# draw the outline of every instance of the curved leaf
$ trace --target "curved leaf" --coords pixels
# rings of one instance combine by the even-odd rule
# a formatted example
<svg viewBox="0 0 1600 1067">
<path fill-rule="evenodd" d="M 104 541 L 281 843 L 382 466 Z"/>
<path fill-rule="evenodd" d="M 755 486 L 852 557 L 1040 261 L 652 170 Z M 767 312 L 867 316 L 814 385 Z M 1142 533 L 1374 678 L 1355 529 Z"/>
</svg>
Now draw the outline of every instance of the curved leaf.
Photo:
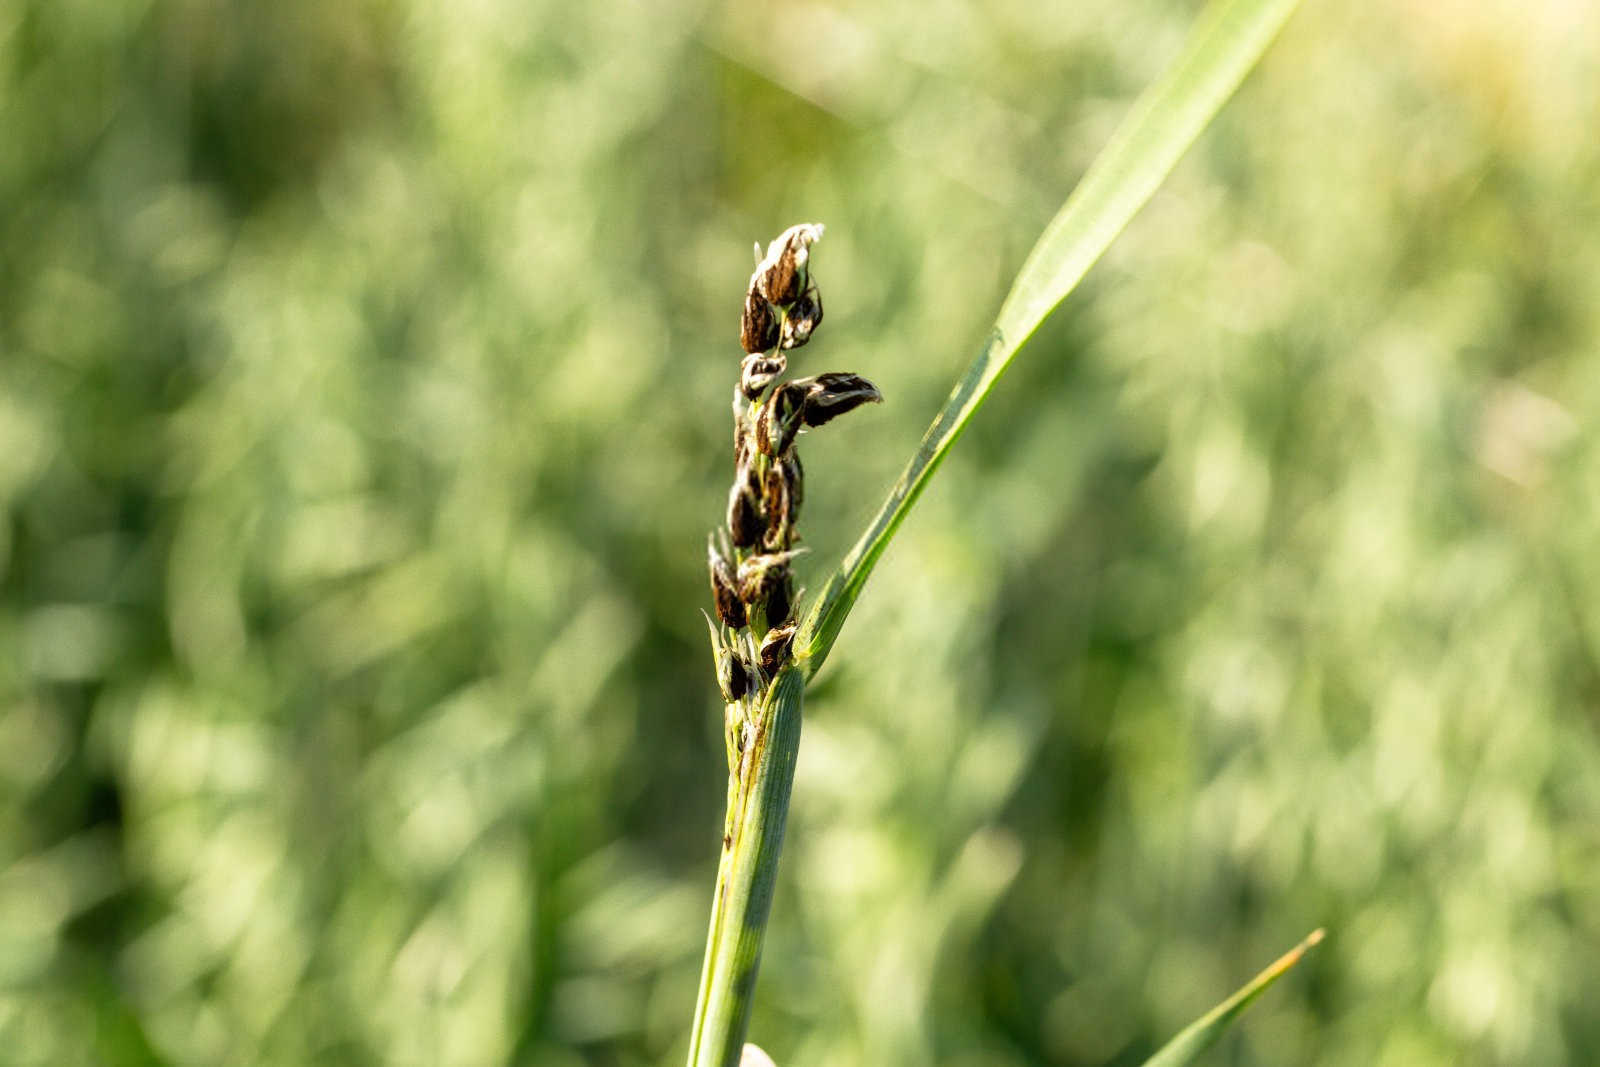
<svg viewBox="0 0 1600 1067">
<path fill-rule="evenodd" d="M 1245 77 L 1295 7 L 1298 0 L 1217 0 L 1206 10 L 1179 59 L 1160 80 L 1148 88 L 1037 242 L 1003 303 L 987 343 L 956 386 L 871 524 L 825 585 L 797 634 L 794 649 L 808 677 L 820 668 L 873 567 L 930 478 L 1014 356 L 1066 296 L 1144 204 Z"/>
</svg>

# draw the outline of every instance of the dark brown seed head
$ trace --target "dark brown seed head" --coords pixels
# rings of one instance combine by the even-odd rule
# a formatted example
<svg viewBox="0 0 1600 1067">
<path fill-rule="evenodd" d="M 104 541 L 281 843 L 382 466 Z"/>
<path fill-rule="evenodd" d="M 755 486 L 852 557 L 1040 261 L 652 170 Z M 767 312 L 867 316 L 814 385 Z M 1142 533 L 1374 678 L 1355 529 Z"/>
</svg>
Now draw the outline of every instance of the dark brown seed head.
<svg viewBox="0 0 1600 1067">
<path fill-rule="evenodd" d="M 823 310 L 819 291 L 813 283 L 796 301 L 783 321 L 781 329 L 781 348 L 786 350 L 800 347 L 807 343 L 815 329 L 823 320 Z"/>
<path fill-rule="evenodd" d="M 757 266 L 752 280 L 753 287 L 774 306 L 785 306 L 795 301 L 806 288 L 806 276 L 810 245 L 822 236 L 823 226 L 816 224 L 799 224 L 788 229 L 769 245 L 766 255 Z"/>
<path fill-rule="evenodd" d="M 782 626 L 769 630 L 759 650 L 759 658 L 761 669 L 769 679 L 774 677 L 787 661 L 797 626 L 793 621 Z"/>
<path fill-rule="evenodd" d="M 758 353 L 747 355 L 742 364 L 741 391 L 748 400 L 755 401 L 769 385 L 786 371 L 786 357 L 779 352 L 769 356 Z"/>
<path fill-rule="evenodd" d="M 779 342 L 779 328 L 771 307 L 757 291 L 753 282 L 745 298 L 741 322 L 740 344 L 747 353 L 767 352 Z"/>
<path fill-rule="evenodd" d="M 785 387 L 804 385 L 803 420 L 806 426 L 817 427 L 868 402 L 882 402 L 882 395 L 871 382 L 854 373 L 827 373 L 814 378 L 798 380 Z"/>
<path fill-rule="evenodd" d="M 734 570 L 727 558 L 718 551 L 714 543 L 708 543 L 708 564 L 711 584 L 717 616 L 723 625 L 735 630 L 743 628 L 747 623 L 747 615 L 744 604 L 739 598 Z"/>
</svg>

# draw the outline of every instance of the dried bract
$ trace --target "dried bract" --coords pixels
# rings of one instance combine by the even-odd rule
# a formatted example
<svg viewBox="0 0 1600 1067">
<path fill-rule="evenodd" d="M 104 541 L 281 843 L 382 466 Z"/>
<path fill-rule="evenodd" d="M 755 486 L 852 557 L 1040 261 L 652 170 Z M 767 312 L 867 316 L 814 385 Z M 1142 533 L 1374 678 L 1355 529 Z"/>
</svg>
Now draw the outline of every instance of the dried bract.
<svg viewBox="0 0 1600 1067">
<path fill-rule="evenodd" d="M 754 353 L 747 356 L 742 363 L 741 390 L 744 396 L 751 401 L 757 400 L 765 389 L 785 372 L 788 362 L 781 352 L 770 356 Z"/>
<path fill-rule="evenodd" d="M 734 464 L 736 471 L 746 467 L 754 450 L 753 432 L 748 414 L 751 404 L 745 399 L 739 386 L 735 385 L 733 392 L 733 420 Z"/>
<path fill-rule="evenodd" d="M 734 547 L 741 549 L 753 547 L 758 543 L 765 528 L 765 524 L 759 508 L 759 485 L 755 480 L 753 471 L 747 463 L 737 471 L 734 483 L 730 488 L 726 519 L 729 536 Z"/>
<path fill-rule="evenodd" d="M 754 287 L 767 301 L 776 306 L 785 306 L 795 301 L 806 289 L 806 275 L 810 245 L 822 236 L 823 228 L 820 224 L 799 224 L 788 229 L 770 244 L 764 257 L 757 266 L 753 278 Z"/>
<path fill-rule="evenodd" d="M 766 516 L 767 524 L 762 543 L 766 551 L 781 551 L 792 541 L 798 517 L 799 504 L 803 496 L 802 475 L 798 460 L 792 450 L 773 462 L 768 468 L 763 483 L 762 506 Z"/>
<path fill-rule="evenodd" d="M 776 586 L 788 577 L 790 560 L 802 554 L 803 550 L 791 550 L 777 553 L 762 553 L 750 556 L 739 566 L 737 576 L 740 595 L 748 606 L 763 603 Z"/>
<path fill-rule="evenodd" d="M 819 290 L 812 284 L 796 301 L 783 321 L 781 329 L 781 348 L 786 350 L 800 347 L 806 344 L 824 316 Z"/>
<path fill-rule="evenodd" d="M 790 499 L 789 503 L 791 524 L 797 524 L 804 499 L 804 470 L 797 450 L 792 450 L 779 460 L 779 466 L 785 468 L 785 475 L 788 485 Z"/>
<path fill-rule="evenodd" d="M 738 650 L 729 646 L 724 633 L 711 620 L 709 616 L 705 616 L 716 666 L 719 686 L 727 703 L 732 704 L 742 699 L 757 683 L 748 663 Z"/>
<path fill-rule="evenodd" d="M 740 337 L 742 347 L 748 353 L 757 353 L 769 350 L 779 342 L 779 328 L 770 305 L 756 290 L 753 283 L 746 296 L 741 320 Z"/>
<path fill-rule="evenodd" d="M 788 451 L 801 427 L 807 390 L 797 382 L 789 382 L 777 388 L 766 402 L 761 406 L 756 425 L 756 445 L 762 453 L 769 456 L 780 456 Z"/>
<path fill-rule="evenodd" d="M 789 621 L 795 599 L 792 575 L 786 571 L 781 577 L 771 583 L 764 607 L 768 627 L 781 626 Z"/>
<path fill-rule="evenodd" d="M 787 661 L 797 627 L 797 623 L 789 622 L 782 626 L 771 629 L 763 641 L 759 651 L 759 662 L 762 670 L 768 678 L 774 677 Z"/>
<path fill-rule="evenodd" d="M 734 703 L 739 701 L 754 688 L 754 680 L 749 666 L 740 652 L 725 648 L 718 658 L 719 684 L 725 699 L 729 703 Z"/>
<path fill-rule="evenodd" d="M 846 413 L 865 403 L 882 401 L 882 395 L 871 382 L 854 373 L 828 373 L 809 379 L 802 379 L 789 385 L 806 384 L 803 405 L 803 420 L 806 426 L 813 427 L 821 426 L 838 416 Z"/>
<path fill-rule="evenodd" d="M 713 543 L 708 543 L 708 566 L 716 613 L 722 624 L 737 631 L 747 625 L 747 615 L 743 602 L 739 599 L 735 573 L 731 564 Z"/>
</svg>

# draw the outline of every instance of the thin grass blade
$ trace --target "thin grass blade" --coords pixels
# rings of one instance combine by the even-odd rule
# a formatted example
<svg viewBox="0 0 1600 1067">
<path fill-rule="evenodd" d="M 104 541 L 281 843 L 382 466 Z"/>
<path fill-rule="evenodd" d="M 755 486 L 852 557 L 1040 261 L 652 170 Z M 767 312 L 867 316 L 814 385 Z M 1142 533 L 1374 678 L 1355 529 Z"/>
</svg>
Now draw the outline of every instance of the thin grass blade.
<svg viewBox="0 0 1600 1067">
<path fill-rule="evenodd" d="M 955 387 L 874 520 L 818 596 L 795 638 L 796 657 L 809 677 L 820 668 L 873 567 L 940 463 L 1014 356 L 1136 214 L 1249 72 L 1295 7 L 1298 0 L 1215 0 L 1201 17 L 1182 54 L 1162 78 L 1147 89 L 1037 242 L 1002 306 L 986 345 Z"/>
<path fill-rule="evenodd" d="M 1182 1031 L 1145 1063 L 1144 1067 L 1180 1067 L 1192 1063 L 1218 1040 L 1237 1016 L 1258 996 L 1299 961 L 1307 951 L 1322 940 L 1324 932 L 1319 928 L 1299 944 L 1264 970 L 1224 1002 Z"/>
</svg>

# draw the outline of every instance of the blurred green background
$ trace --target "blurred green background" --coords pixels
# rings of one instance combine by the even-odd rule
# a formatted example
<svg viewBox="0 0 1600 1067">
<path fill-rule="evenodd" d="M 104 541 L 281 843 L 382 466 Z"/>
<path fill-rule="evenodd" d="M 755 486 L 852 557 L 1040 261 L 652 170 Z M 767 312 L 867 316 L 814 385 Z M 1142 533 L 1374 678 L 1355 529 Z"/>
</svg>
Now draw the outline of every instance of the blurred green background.
<svg viewBox="0 0 1600 1067">
<path fill-rule="evenodd" d="M 814 261 L 829 317 L 797 367 L 866 373 L 889 400 L 807 438 L 806 580 L 814 587 L 856 535 L 984 333 L 1030 244 L 1140 91 L 1177 52 L 1196 2 L 818 4 L 11 0 L 0 13 L 0 1062 L 20 1064 L 651 1064 L 681 1060 L 697 981 L 726 787 L 720 711 L 704 636 L 704 545 L 730 478 L 727 403 L 751 245 L 802 219 L 829 225 Z M 783 1065 L 1131 1064 L 1318 924 L 1331 938 L 1211 1055 L 1215 1064 L 1584 1064 L 1600 1049 L 1600 447 L 1600 22 L 1583 2 L 1406 2 L 1304 9 L 1214 128 L 1002 383 L 887 555 L 813 692 L 752 1034 Z"/>
</svg>

